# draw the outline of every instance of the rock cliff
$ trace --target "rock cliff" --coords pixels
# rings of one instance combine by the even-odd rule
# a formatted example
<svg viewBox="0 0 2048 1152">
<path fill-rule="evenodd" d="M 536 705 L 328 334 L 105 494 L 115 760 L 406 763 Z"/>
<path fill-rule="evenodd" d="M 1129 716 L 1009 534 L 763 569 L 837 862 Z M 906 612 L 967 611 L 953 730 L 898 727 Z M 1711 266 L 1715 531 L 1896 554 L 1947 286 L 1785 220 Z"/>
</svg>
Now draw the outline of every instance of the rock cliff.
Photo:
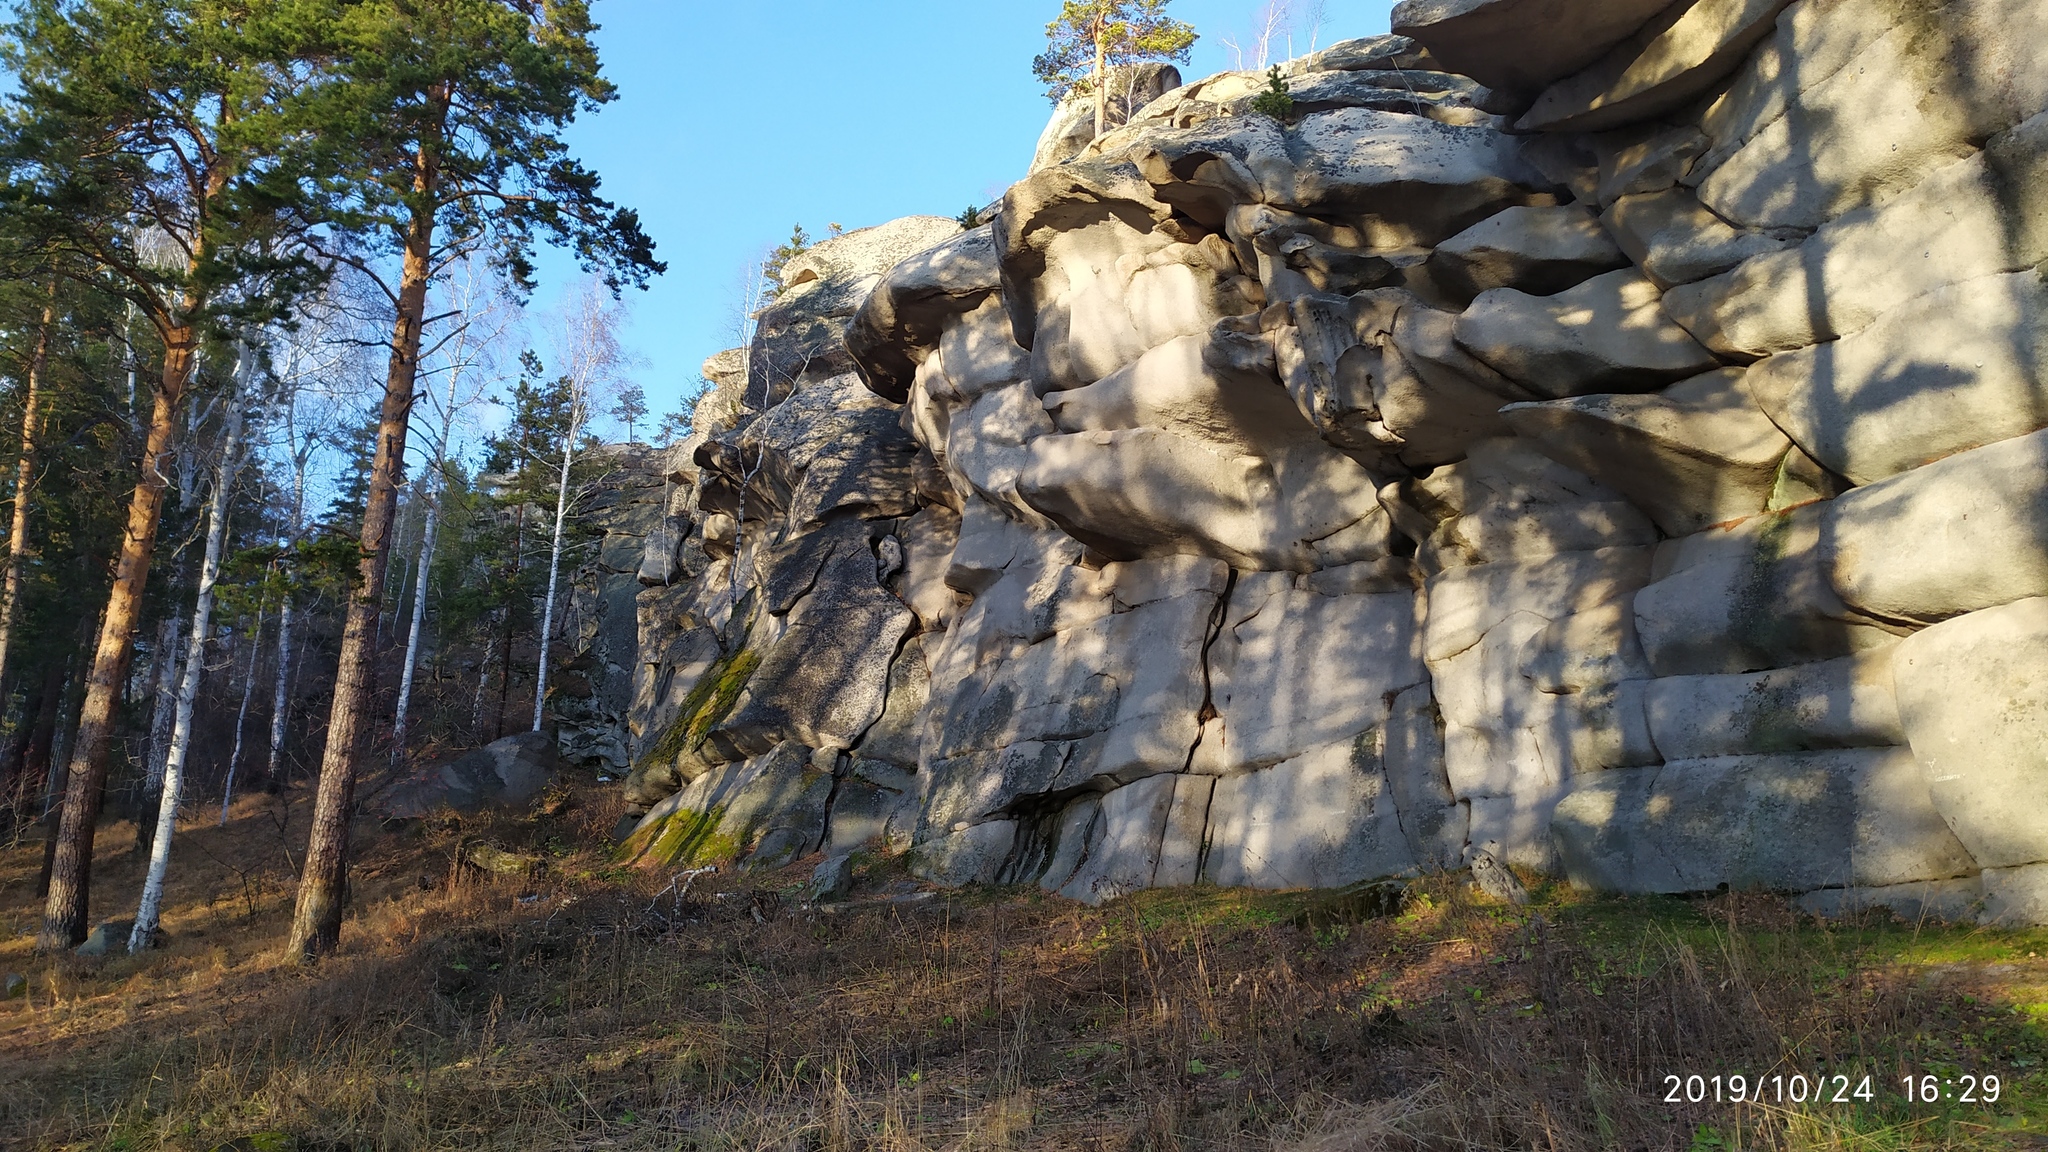
<svg viewBox="0 0 2048 1152">
<path fill-rule="evenodd" d="M 934 881 L 1032 883 L 1086 901 L 1161 885 L 1329 886 L 1495 857 L 1613 892 L 1779 889 L 1826 913 L 1874 904 L 2008 921 L 2048 921 L 2048 117 L 2048 9 L 2032 0 L 1407 0 L 1390 36 L 1347 42 L 1284 66 L 1295 110 L 1280 121 L 1250 109 L 1264 77 L 1229 73 L 1165 90 L 1099 139 L 1065 112 L 988 225 L 915 217 L 825 241 L 794 262 L 751 347 L 714 357 L 694 436 L 662 465 L 667 514 L 642 530 L 627 796 L 646 811 L 627 851 L 655 860 L 904 851 Z"/>
</svg>

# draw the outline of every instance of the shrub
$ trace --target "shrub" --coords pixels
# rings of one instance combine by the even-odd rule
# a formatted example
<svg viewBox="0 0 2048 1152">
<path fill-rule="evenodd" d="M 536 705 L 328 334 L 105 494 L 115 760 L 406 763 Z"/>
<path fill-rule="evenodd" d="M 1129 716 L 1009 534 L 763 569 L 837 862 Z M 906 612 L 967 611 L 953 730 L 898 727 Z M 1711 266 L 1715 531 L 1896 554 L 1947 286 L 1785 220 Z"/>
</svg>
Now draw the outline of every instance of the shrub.
<svg viewBox="0 0 2048 1152">
<path fill-rule="evenodd" d="M 1282 76 L 1280 67 L 1275 65 L 1268 72 L 1268 89 L 1254 97 L 1251 106 L 1252 111 L 1284 122 L 1292 116 L 1295 104 L 1287 82 Z"/>
</svg>

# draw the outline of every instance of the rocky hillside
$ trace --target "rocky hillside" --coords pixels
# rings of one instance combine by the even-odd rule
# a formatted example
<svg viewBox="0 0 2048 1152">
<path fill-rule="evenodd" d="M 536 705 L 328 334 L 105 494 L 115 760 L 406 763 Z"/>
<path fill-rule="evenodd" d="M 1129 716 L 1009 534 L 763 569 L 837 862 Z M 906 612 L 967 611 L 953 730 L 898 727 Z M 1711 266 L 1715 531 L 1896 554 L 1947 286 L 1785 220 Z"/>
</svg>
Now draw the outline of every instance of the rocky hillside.
<svg viewBox="0 0 2048 1152">
<path fill-rule="evenodd" d="M 904 850 L 935 881 L 1032 883 L 1090 902 L 1149 885 L 1327 886 L 1496 858 L 1618 892 L 1781 889 L 1821 912 L 1874 904 L 1991 920 L 2048 922 L 2048 286 L 2048 9 L 2033 0 L 1408 0 L 1388 36 L 1348 42 L 1285 65 L 1294 110 L 1282 120 L 1251 109 L 1264 77 L 1230 72 L 1164 91 L 1098 140 L 1065 110 L 988 225 L 917 216 L 823 242 L 793 264 L 751 347 L 714 358 L 695 436 L 665 464 L 666 518 L 641 531 L 628 798 L 645 810 L 628 848 L 647 859 L 782 862 L 822 849 L 828 888 L 848 853 Z"/>
</svg>

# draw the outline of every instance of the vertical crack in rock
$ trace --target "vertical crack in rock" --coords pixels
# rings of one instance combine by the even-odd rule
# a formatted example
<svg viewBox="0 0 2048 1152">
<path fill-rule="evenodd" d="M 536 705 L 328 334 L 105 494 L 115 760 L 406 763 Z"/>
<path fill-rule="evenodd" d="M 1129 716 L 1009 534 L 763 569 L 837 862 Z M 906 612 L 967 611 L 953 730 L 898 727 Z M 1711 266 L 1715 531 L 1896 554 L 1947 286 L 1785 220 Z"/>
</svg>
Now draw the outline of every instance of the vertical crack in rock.
<svg viewBox="0 0 2048 1152">
<path fill-rule="evenodd" d="M 1203 686 L 1203 699 L 1196 716 L 1196 734 L 1180 770 L 1183 774 L 1190 772 L 1210 721 L 1221 719 L 1221 714 L 1214 702 L 1211 654 L 1215 644 L 1220 637 L 1227 619 L 1232 596 L 1238 582 L 1238 571 L 1233 567 L 1228 574 L 1224 588 L 1217 598 L 1212 610 L 1200 656 L 1200 670 Z"/>
</svg>

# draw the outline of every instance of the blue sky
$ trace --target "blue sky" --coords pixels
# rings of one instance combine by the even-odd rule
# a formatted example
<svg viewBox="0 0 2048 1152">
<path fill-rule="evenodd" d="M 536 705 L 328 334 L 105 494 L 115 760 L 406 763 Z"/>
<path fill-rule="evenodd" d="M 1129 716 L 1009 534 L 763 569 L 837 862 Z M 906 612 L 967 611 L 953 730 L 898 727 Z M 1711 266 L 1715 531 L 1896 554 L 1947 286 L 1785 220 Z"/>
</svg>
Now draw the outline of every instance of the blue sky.
<svg viewBox="0 0 2048 1152">
<path fill-rule="evenodd" d="M 993 199 L 1023 173 L 1051 108 L 1029 71 L 1058 0 L 600 0 L 594 6 L 606 73 L 619 88 L 619 100 L 573 127 L 570 139 L 581 157 L 601 174 L 609 197 L 639 210 L 670 270 L 646 292 L 629 292 L 632 319 L 625 340 L 643 361 L 637 375 L 656 413 L 668 410 L 695 380 L 703 358 L 729 345 L 742 269 L 800 222 L 817 237 L 834 221 L 853 229 L 914 213 L 952 214 Z M 1190 79 L 1235 66 L 1226 36 L 1249 46 L 1262 0 L 1172 0 L 1169 11 L 1203 34 L 1184 73 Z M 1391 0 L 1327 0 L 1319 43 L 1386 32 Z M 1296 55 L 1307 50 L 1306 13 L 1315 0 L 1296 0 Z M 543 298 L 574 271 L 551 259 Z"/>
</svg>

